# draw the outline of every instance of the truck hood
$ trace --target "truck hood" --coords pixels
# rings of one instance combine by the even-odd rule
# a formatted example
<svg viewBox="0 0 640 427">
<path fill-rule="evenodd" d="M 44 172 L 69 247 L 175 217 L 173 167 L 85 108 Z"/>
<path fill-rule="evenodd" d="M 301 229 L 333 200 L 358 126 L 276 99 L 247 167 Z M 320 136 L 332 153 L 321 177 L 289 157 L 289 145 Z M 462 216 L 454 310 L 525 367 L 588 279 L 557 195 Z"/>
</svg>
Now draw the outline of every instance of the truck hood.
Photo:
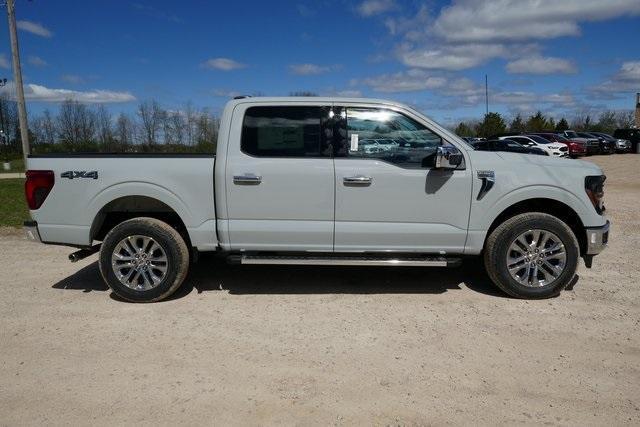
<svg viewBox="0 0 640 427">
<path fill-rule="evenodd" d="M 500 159 L 506 162 L 512 168 L 518 164 L 537 165 L 544 168 L 552 168 L 557 169 L 562 168 L 583 169 L 585 175 L 599 175 L 603 174 L 602 169 L 598 166 L 590 162 L 581 160 L 536 155 L 505 152 L 493 152 L 499 160 Z"/>
<path fill-rule="evenodd" d="M 560 143 L 554 143 L 556 142 L 545 145 L 549 148 L 555 149 L 559 149 L 563 147 L 566 147 L 566 144 Z"/>
</svg>

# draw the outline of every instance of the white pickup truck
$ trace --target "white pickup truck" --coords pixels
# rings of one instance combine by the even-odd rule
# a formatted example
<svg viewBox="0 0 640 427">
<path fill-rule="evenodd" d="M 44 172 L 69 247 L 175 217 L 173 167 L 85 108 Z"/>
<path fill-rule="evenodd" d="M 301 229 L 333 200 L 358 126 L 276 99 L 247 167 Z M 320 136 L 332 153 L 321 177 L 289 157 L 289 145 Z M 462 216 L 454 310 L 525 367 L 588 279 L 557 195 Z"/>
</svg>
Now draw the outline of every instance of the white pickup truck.
<svg viewBox="0 0 640 427">
<path fill-rule="evenodd" d="M 198 252 L 215 251 L 234 262 L 245 264 L 281 264 L 402 266 L 455 266 L 466 256 L 483 256 L 489 278 L 509 295 L 522 298 L 542 298 L 556 295 L 573 280 L 580 256 L 590 268 L 593 257 L 608 244 L 609 221 L 604 217 L 602 169 L 589 162 L 514 153 L 477 151 L 454 134 L 413 109 L 397 103 L 377 100 L 333 98 L 243 98 L 229 101 L 222 115 L 216 155 L 81 154 L 29 156 L 25 189 L 32 219 L 25 224 L 27 236 L 43 243 L 73 246 L 80 250 L 70 255 L 72 262 L 99 251 L 100 274 L 117 295 L 129 301 L 149 302 L 164 299 L 179 288 Z"/>
</svg>

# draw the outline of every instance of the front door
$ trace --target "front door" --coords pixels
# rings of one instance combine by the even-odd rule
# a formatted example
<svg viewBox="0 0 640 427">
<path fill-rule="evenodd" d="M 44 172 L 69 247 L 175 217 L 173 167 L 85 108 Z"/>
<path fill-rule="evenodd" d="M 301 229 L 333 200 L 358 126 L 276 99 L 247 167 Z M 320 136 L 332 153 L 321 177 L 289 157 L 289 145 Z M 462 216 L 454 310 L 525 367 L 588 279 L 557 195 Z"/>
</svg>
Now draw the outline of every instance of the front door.
<svg viewBox="0 0 640 427">
<path fill-rule="evenodd" d="M 334 201 L 334 170 L 329 139 L 323 132 L 324 122 L 329 112 L 329 107 L 293 103 L 280 106 L 238 106 L 235 112 L 230 135 L 237 140 L 229 141 L 227 158 L 226 183 L 230 249 L 298 251 L 333 251 Z"/>
<path fill-rule="evenodd" d="M 335 165 L 335 252 L 383 251 L 438 253 L 462 253 L 467 235 L 472 185 L 470 169 L 447 171 L 432 168 L 436 147 L 447 142 L 420 122 L 418 117 L 411 117 L 410 113 L 381 108 L 347 108 L 341 114 L 346 132 L 346 140 L 336 152 Z"/>
</svg>

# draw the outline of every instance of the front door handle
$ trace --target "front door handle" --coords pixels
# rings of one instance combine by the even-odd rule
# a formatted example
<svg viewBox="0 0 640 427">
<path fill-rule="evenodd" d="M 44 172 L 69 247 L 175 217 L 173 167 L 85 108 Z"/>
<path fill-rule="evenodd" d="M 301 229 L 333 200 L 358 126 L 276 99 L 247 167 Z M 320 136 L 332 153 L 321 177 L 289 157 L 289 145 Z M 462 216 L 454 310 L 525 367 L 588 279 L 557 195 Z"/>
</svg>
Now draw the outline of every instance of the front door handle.
<svg viewBox="0 0 640 427">
<path fill-rule="evenodd" d="M 354 176 L 346 177 L 343 178 L 343 182 L 345 185 L 352 186 L 367 186 L 371 185 L 372 181 L 372 179 L 373 178 L 365 176 L 359 175 L 358 176 Z"/>
<path fill-rule="evenodd" d="M 263 177 L 252 174 L 246 174 L 242 175 L 234 175 L 233 180 L 234 184 L 239 185 L 258 185 L 262 182 L 262 178 Z"/>
</svg>

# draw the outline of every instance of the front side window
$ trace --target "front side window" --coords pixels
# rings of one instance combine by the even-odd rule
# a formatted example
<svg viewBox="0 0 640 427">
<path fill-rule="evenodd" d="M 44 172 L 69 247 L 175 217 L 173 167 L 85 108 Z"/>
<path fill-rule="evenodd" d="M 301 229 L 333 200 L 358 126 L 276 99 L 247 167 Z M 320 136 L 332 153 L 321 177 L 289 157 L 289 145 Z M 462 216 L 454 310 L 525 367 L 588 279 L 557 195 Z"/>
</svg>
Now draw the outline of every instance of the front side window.
<svg viewBox="0 0 640 427">
<path fill-rule="evenodd" d="M 331 148 L 327 146 L 322 130 L 323 125 L 322 121 L 326 114 L 326 107 L 288 106 L 272 106 L 268 107 L 251 107 L 246 110 L 243 122 L 241 141 L 241 151 L 254 156 L 263 157 L 330 157 Z"/>
<path fill-rule="evenodd" d="M 383 160 L 404 168 L 420 168 L 426 166 L 429 158 L 433 158 L 438 146 L 443 144 L 442 138 L 411 118 L 392 110 L 365 108 L 347 108 L 346 112 L 347 130 L 347 154 L 349 158 L 363 158 Z"/>
</svg>

